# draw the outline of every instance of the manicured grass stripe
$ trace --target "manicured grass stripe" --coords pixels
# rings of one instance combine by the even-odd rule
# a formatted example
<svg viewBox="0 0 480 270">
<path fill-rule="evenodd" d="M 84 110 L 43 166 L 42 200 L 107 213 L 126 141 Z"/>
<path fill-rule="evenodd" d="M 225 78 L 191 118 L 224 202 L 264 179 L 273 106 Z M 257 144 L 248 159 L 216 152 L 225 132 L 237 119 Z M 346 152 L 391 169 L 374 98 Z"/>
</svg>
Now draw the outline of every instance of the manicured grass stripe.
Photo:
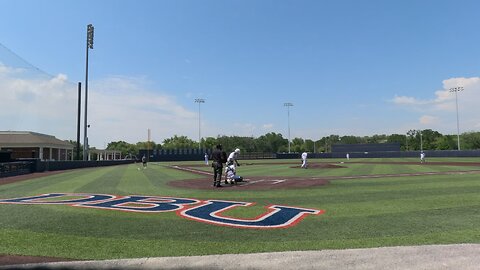
<svg viewBox="0 0 480 270">
<path fill-rule="evenodd" d="M 329 185 L 311 188 L 247 191 L 194 190 L 170 187 L 167 183 L 174 180 L 195 179 L 210 181 L 209 177 L 168 168 L 166 163 L 149 163 L 148 169 L 138 171 L 135 165 L 77 170 L 62 174 L 0 186 L 0 198 L 7 198 L 53 192 L 78 192 L 123 195 L 146 195 L 182 197 L 200 199 L 220 199 L 257 203 L 250 207 L 237 207 L 223 214 L 240 218 L 251 218 L 263 214 L 267 205 L 275 204 L 327 210 L 323 215 L 308 216 L 295 226 L 286 229 L 268 230 L 253 230 L 214 226 L 182 218 L 173 213 L 145 214 L 75 207 L 64 205 L 14 205 L 0 204 L 0 253 L 63 257 L 82 259 L 101 259 L 159 256 L 201 255 L 210 254 L 373 247 L 380 246 L 480 242 L 480 195 L 480 175 L 476 174 L 403 177 L 392 177 L 346 180 L 331 180 Z M 434 172 L 464 170 L 475 168 L 438 165 L 380 164 L 370 164 L 344 163 L 342 169 L 311 169 L 305 170 L 293 168 L 298 162 L 290 164 L 240 166 L 238 170 L 240 175 L 314 177 L 423 172 Z M 205 171 L 211 171 L 211 167 L 197 167 Z"/>
<path fill-rule="evenodd" d="M 86 184 L 82 185 L 79 185 L 75 192 L 82 193 L 99 193 L 116 194 L 123 195 L 119 189 L 118 190 L 118 185 L 127 166 L 114 166 L 110 167 L 104 167 L 97 169 L 97 174 L 89 174 L 85 175 Z"/>
<path fill-rule="evenodd" d="M 59 174 L 27 180 L 19 182 L 15 182 L 10 184 L 4 185 L 0 185 L 0 194 L 10 195 L 10 197 L 30 195 L 36 195 L 40 193 L 44 193 L 44 190 L 49 190 L 54 185 L 64 185 L 68 189 L 74 188 L 76 187 L 75 183 L 72 183 L 72 179 L 79 177 L 80 179 L 79 183 L 84 183 L 83 175 L 89 172 L 93 173 L 97 170 L 93 169 L 86 169 L 84 170 L 76 170 Z"/>
<path fill-rule="evenodd" d="M 329 216 L 342 217 L 349 217 L 364 216 L 393 213 L 408 213 L 412 211 L 420 211 L 429 210 L 436 211 L 440 209 L 459 207 L 480 207 L 480 201 L 478 198 L 478 193 L 473 193 L 469 194 L 462 194 L 460 203 L 458 199 L 459 195 L 425 196 L 414 199 L 377 200 L 373 203 L 370 201 L 366 202 L 348 203 L 341 204 L 327 203 L 324 203 L 323 208 L 331 210 L 325 214 L 325 217 Z"/>
<path fill-rule="evenodd" d="M 89 169 L 87 170 L 76 171 L 75 174 L 67 175 L 63 175 L 63 179 L 56 179 L 56 177 L 47 179 L 44 182 L 44 186 L 40 189 L 36 190 L 36 194 L 44 193 L 61 192 L 77 192 L 79 187 L 87 185 L 97 180 L 109 172 Z"/>
<path fill-rule="evenodd" d="M 147 172 L 153 171 L 153 169 L 149 168 L 146 169 L 140 168 L 140 170 L 135 166 L 126 166 L 117 187 L 122 193 L 126 195 L 141 194 L 149 194 L 150 191 L 152 195 L 156 193 L 156 188 L 151 182 L 147 176 Z"/>
</svg>

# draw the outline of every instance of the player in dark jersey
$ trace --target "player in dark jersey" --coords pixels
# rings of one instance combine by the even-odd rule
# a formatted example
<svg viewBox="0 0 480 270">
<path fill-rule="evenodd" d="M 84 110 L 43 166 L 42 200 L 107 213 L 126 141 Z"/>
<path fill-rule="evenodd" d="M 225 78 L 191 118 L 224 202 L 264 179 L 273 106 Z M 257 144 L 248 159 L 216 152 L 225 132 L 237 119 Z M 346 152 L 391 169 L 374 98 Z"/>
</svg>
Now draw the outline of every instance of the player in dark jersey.
<svg viewBox="0 0 480 270">
<path fill-rule="evenodd" d="M 221 187 L 221 179 L 222 175 L 223 165 L 226 161 L 226 154 L 222 149 L 222 145 L 218 144 L 220 145 L 217 145 L 215 150 L 212 152 L 211 156 L 212 164 L 214 175 L 214 179 L 213 186 L 216 187 Z"/>
</svg>

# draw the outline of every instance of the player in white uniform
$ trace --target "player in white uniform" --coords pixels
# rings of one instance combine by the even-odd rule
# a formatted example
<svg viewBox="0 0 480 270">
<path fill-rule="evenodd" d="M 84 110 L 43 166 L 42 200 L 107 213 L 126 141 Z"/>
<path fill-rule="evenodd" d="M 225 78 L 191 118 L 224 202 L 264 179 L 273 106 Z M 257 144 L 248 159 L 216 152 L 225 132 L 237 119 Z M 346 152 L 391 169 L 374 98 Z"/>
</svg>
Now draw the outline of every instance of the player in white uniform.
<svg viewBox="0 0 480 270">
<path fill-rule="evenodd" d="M 303 152 L 301 155 L 302 163 L 301 168 L 305 168 L 306 170 L 307 166 L 307 156 L 308 156 L 307 152 Z"/>
<path fill-rule="evenodd" d="M 240 153 L 240 149 L 237 148 L 237 149 L 229 154 L 229 155 L 227 159 L 227 165 L 236 164 L 236 166 L 240 166 L 237 160 Z"/>
<path fill-rule="evenodd" d="M 421 163 L 424 163 L 425 161 L 425 153 L 422 151 L 420 155 L 420 159 Z"/>
<path fill-rule="evenodd" d="M 235 151 L 231 152 L 228 157 L 227 160 L 227 167 L 226 169 L 231 166 L 233 166 L 233 169 L 236 173 L 236 166 L 240 166 L 240 165 L 237 160 L 240 153 L 240 149 L 236 148 Z M 225 179 L 225 183 L 227 183 L 227 179 Z"/>
<path fill-rule="evenodd" d="M 243 181 L 243 177 L 236 175 L 236 172 L 235 167 L 232 163 L 232 165 L 226 166 L 225 172 L 225 176 L 226 178 L 225 183 L 232 184 L 236 184 L 237 182 L 241 182 Z"/>
</svg>

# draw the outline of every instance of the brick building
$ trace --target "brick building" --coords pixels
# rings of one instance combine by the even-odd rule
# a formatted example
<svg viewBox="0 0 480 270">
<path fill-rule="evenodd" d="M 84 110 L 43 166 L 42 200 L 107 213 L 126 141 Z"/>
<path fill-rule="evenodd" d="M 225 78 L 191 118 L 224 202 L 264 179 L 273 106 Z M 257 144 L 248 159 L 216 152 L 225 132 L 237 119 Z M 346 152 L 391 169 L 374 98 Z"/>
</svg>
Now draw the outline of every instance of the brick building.
<svg viewBox="0 0 480 270">
<path fill-rule="evenodd" d="M 11 159 L 34 158 L 38 158 L 42 160 L 72 160 L 74 146 L 69 142 L 58 139 L 53 136 L 44 134 L 27 131 L 0 131 L 0 150 L 11 152 Z"/>
</svg>

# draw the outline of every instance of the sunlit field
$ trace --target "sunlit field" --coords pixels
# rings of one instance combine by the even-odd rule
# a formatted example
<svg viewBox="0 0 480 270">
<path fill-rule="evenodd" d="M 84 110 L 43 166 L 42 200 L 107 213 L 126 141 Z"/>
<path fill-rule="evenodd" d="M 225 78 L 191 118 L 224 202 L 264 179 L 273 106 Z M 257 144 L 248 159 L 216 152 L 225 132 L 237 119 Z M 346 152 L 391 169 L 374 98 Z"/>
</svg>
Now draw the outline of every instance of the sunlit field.
<svg viewBox="0 0 480 270">
<path fill-rule="evenodd" d="M 149 163 L 145 170 L 138 164 L 67 171 L 60 174 L 0 185 L 0 200 L 54 193 L 75 194 L 65 199 L 79 198 L 79 194 L 97 194 L 121 196 L 134 195 L 190 199 L 196 202 L 179 209 L 161 212 L 121 211 L 114 209 L 43 203 L 31 204 L 0 203 L 0 254 L 30 255 L 80 259 L 101 259 L 237 253 L 254 253 L 272 251 L 313 250 L 435 244 L 468 243 L 480 243 L 480 167 L 476 158 L 448 159 L 437 158 L 420 165 L 419 159 L 393 159 L 309 160 L 311 168 L 299 169 L 300 160 L 242 160 L 237 174 L 247 177 L 259 176 L 280 177 L 327 178 L 328 184 L 314 187 L 247 190 L 239 188 L 207 189 L 203 190 L 173 187 L 168 182 L 194 179 L 211 182 L 210 176 L 174 169 L 170 165 L 185 165 L 208 173 L 212 169 L 201 162 L 179 162 Z M 252 220 L 269 212 L 268 207 L 278 205 L 319 211 L 314 214 L 307 214 L 293 224 L 279 228 L 253 228 L 213 224 L 186 217 L 182 211 L 211 200 L 253 204 L 229 208 L 222 212 L 222 216 L 240 220 Z M 334 164 L 336 168 L 313 168 L 318 163 Z M 122 207 L 136 206 L 127 204 Z"/>
</svg>

